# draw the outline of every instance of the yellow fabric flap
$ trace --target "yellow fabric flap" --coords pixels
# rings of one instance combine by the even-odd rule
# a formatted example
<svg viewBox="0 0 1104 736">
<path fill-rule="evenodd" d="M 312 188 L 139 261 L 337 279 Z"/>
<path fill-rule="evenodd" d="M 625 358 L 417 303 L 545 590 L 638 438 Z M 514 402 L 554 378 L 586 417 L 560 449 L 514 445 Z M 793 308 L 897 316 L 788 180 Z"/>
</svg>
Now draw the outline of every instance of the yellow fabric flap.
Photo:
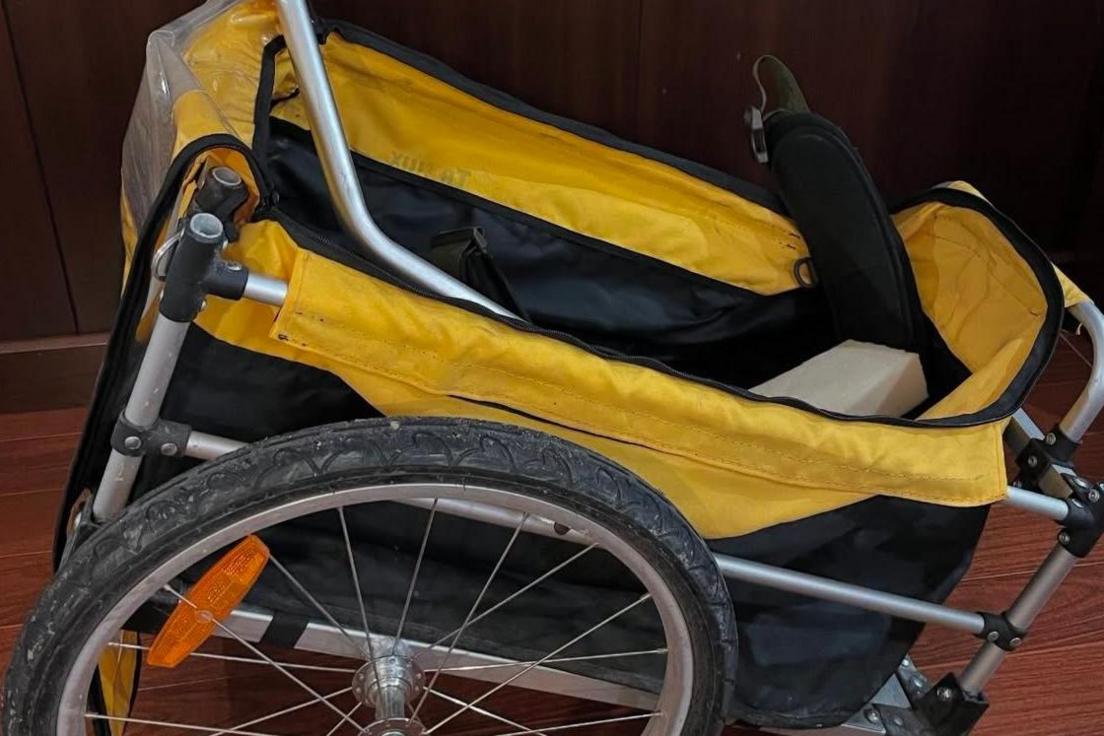
<svg viewBox="0 0 1104 736">
<path fill-rule="evenodd" d="M 337 374 L 385 413 L 489 416 L 539 428 L 589 446 L 626 465 L 671 497 L 707 537 L 727 536 L 835 508 L 878 493 L 950 505 L 980 505 L 1000 499 L 1005 487 L 1000 423 L 960 428 L 915 427 L 830 419 L 800 409 L 738 396 L 648 368 L 606 359 L 550 337 L 532 333 L 405 291 L 296 247 L 278 224 L 263 222 L 246 226 L 234 254 L 262 272 L 291 278 L 287 302 L 279 312 L 260 304 L 214 300 L 199 322 L 214 335 L 247 348 L 314 365 Z M 505 408 L 488 411 L 487 403 Z"/>
<path fill-rule="evenodd" d="M 347 41 L 336 33 L 329 36 L 322 50 L 351 148 L 368 157 L 584 234 L 679 266 L 687 270 L 766 295 L 798 288 L 792 267 L 809 252 L 789 218 L 661 162 L 612 147 L 492 105 L 378 51 Z M 302 97 L 292 96 L 275 107 L 274 115 L 309 130 Z M 287 54 L 280 54 L 275 86 L 286 88 L 293 71 Z M 733 255 L 734 243 L 741 243 L 739 257 Z"/>
</svg>

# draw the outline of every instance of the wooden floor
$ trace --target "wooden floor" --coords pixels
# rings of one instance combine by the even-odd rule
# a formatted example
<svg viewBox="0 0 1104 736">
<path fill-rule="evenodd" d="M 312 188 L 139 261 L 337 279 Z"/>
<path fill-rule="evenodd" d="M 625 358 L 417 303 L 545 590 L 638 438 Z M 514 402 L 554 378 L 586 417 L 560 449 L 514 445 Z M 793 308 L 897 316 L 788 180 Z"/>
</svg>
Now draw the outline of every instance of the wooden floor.
<svg viewBox="0 0 1104 736">
<path fill-rule="evenodd" d="M 992 706 L 977 734 L 988 735 L 1027 734 L 1038 735 L 1104 734 L 1104 549 L 1078 566 L 1040 621 L 1023 648 L 1009 659 L 988 691 Z M 51 572 L 50 549 L 60 493 L 80 433 L 84 410 L 74 409 L 0 416 L 0 670 L 5 669 L 22 619 Z M 972 570 L 951 599 L 954 605 L 971 610 L 1003 610 L 1054 542 L 1055 525 L 997 507 Z M 218 661 L 202 665 L 185 681 L 169 681 L 157 672 L 143 679 L 143 689 L 158 695 L 148 716 L 156 719 L 158 703 L 191 702 L 209 714 L 225 713 L 245 721 L 270 701 L 261 695 L 283 685 L 244 667 Z M 1084 343 L 1065 341 L 1027 406 L 1041 426 L 1051 426 L 1072 402 L 1089 374 Z M 501 692 L 486 705 L 532 724 L 546 723 L 568 713 L 577 720 L 600 716 L 594 705 L 560 698 L 535 697 L 524 691 Z M 917 661 L 930 677 L 961 667 L 977 646 L 975 639 L 929 628 L 914 653 Z M 1079 470 L 1089 478 L 1104 478 L 1104 422 L 1089 434 L 1079 455 Z M 469 734 L 502 732 L 471 719 L 462 730 Z M 461 697 L 486 687 L 457 682 L 452 692 Z M 312 684 L 319 688 L 339 689 L 342 678 L 323 677 Z M 440 713 L 446 703 L 426 703 Z M 334 700 L 339 707 L 351 705 L 347 698 Z"/>
</svg>

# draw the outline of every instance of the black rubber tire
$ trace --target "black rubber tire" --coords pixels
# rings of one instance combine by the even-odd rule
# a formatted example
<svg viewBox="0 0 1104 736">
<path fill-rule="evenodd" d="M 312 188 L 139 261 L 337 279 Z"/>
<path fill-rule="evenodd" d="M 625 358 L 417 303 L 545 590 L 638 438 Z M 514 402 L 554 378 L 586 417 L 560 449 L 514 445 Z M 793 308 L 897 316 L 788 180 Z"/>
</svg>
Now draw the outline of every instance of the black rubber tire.
<svg viewBox="0 0 1104 736">
<path fill-rule="evenodd" d="M 263 441 L 185 473 L 144 497 L 74 550 L 34 607 L 17 642 L 6 678 L 2 723 L 7 736 L 46 736 L 55 733 L 60 696 L 78 652 L 97 625 L 131 588 L 178 551 L 237 520 L 274 505 L 355 485 L 429 481 L 465 481 L 540 497 L 590 517 L 626 540 L 658 571 L 682 607 L 691 636 L 695 666 L 692 707 L 683 733 L 689 736 L 711 736 L 720 730 L 735 680 L 737 645 L 734 617 L 725 585 L 707 546 L 670 502 L 627 470 L 583 448 L 542 433 L 506 425 L 460 419 L 392 418 L 329 425 Z"/>
</svg>

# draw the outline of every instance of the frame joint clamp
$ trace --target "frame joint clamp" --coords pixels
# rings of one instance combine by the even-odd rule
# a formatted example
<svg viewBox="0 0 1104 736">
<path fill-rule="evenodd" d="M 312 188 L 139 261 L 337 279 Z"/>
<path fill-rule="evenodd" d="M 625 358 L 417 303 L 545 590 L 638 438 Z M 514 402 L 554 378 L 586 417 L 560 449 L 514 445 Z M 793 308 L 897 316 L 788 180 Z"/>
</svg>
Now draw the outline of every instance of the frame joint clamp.
<svg viewBox="0 0 1104 736">
<path fill-rule="evenodd" d="M 1007 652 L 1012 652 L 1021 646 L 1028 632 L 1016 626 L 1009 621 L 1007 611 L 999 614 L 983 611 L 978 613 L 983 618 L 985 625 L 983 631 L 977 636 Z"/>
<path fill-rule="evenodd" d="M 970 733 L 988 708 L 988 702 L 983 694 L 972 695 L 964 690 L 953 673 L 945 676 L 918 698 L 909 698 L 914 708 L 904 709 L 881 706 L 882 720 L 888 736 L 964 736 Z"/>
<path fill-rule="evenodd" d="M 1104 532 L 1104 484 L 1093 485 L 1084 479 L 1077 476 L 1067 476 L 1066 480 L 1070 488 L 1070 493 L 1066 500 L 1069 511 L 1058 537 L 1058 543 L 1075 557 L 1084 558 L 1091 552 Z"/>
<path fill-rule="evenodd" d="M 1061 498 L 1068 495 L 1065 479 L 1071 476 L 1076 477 L 1076 471 L 1073 466 L 1072 457 L 1076 444 L 1070 449 L 1058 437 L 1058 429 L 1042 438 L 1030 439 L 1015 460 L 1019 469 L 1017 484 L 1021 487 Z"/>
<path fill-rule="evenodd" d="M 177 457 L 183 456 L 191 430 L 190 426 L 182 423 L 159 419 L 151 426 L 146 428 L 139 427 L 128 421 L 124 415 L 120 413 L 113 428 L 110 442 L 112 449 L 126 456 L 139 457 L 150 455 Z"/>
</svg>

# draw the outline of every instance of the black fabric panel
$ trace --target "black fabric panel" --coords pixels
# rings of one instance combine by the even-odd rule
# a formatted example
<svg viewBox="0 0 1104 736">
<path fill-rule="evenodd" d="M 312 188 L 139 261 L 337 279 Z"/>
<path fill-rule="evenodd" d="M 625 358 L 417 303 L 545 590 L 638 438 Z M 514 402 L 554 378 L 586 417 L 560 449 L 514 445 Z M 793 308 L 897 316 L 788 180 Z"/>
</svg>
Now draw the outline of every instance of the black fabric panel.
<svg viewBox="0 0 1104 736">
<path fill-rule="evenodd" d="M 742 650 L 735 698 L 745 720 L 759 725 L 794 728 L 836 724 L 849 718 L 885 683 L 923 630 L 919 624 L 765 588 L 729 582 Z M 714 551 L 941 603 L 965 573 L 988 509 L 953 509 L 897 499 L 875 498 L 851 506 L 737 538 L 709 542 Z M 641 591 L 635 578 L 609 555 L 597 551 L 585 555 L 513 603 L 471 627 L 460 646 L 523 661 L 539 657 L 635 599 Z M 512 531 L 446 515 L 436 516 L 405 631 L 417 640 L 433 642 L 452 631 L 467 615 Z M 345 510 L 362 585 L 372 586 L 364 601 L 371 629 L 388 635 L 397 629 L 428 511 L 383 502 Z M 329 510 L 261 532 L 276 557 L 300 580 L 309 580 L 311 592 L 341 624 L 361 626 L 337 514 Z M 532 535 L 519 537 L 479 607 L 484 610 L 580 550 L 574 544 Z M 573 646 L 572 655 L 645 650 L 660 646 L 662 626 L 650 608 L 642 606 Z M 661 658 L 627 658 L 575 664 L 570 670 L 650 690 L 657 689 L 663 675 Z M 270 566 L 247 601 L 295 619 L 317 616 L 312 605 Z M 207 566 L 204 562 L 190 572 L 187 579 L 196 580 Z"/>
<path fill-rule="evenodd" d="M 311 620 L 308 616 L 291 614 L 276 608 L 273 613 L 273 618 L 261 638 L 261 643 L 292 649 L 296 644 Z"/>
<path fill-rule="evenodd" d="M 481 229 L 474 227 L 442 232 L 431 241 L 430 261 L 443 271 L 471 287 L 527 322 L 531 318 L 517 301 L 507 281 L 488 251 L 485 236 Z"/>
<path fill-rule="evenodd" d="M 875 613 L 729 580 L 740 640 L 741 657 L 736 694 L 742 708 L 754 713 L 754 722 L 766 725 L 801 727 L 842 722 L 856 712 L 889 678 L 919 636 L 922 625 Z M 710 548 L 718 552 L 934 602 L 943 602 L 967 570 L 989 508 L 958 509 L 886 497 L 876 497 L 844 508 L 733 539 L 710 541 Z"/>
<path fill-rule="evenodd" d="M 267 437 L 322 424 L 381 415 L 337 376 L 315 368 L 239 348 L 218 340 L 193 324 L 187 335 L 163 407 L 162 416 L 168 420 L 186 423 L 200 431 L 245 442 L 253 442 Z M 151 456 L 144 459 L 134 490 L 135 499 L 199 462 L 193 459 Z"/>
<path fill-rule="evenodd" d="M 820 286 L 825 292 L 839 337 L 919 352 L 926 342 L 918 292 L 904 244 L 871 177 L 844 133 L 825 119 L 809 113 L 778 113 L 772 117 L 766 128 L 771 167 L 788 208 L 808 244 Z"/>
<path fill-rule="evenodd" d="M 624 354 L 656 359 L 677 370 L 740 387 L 754 386 L 833 346 L 836 342 L 822 293 L 814 289 L 799 289 L 768 297 L 712 280 L 666 263 L 597 241 L 466 193 L 359 156 L 356 161 L 368 208 L 385 234 L 427 258 L 433 238 L 443 231 L 475 226 L 484 230 L 489 251 L 521 306 L 538 326 L 568 333 L 586 342 Z M 280 209 L 332 241 L 355 250 L 336 219 L 309 134 L 295 126 L 275 118 L 271 122 L 268 169 L 280 194 Z"/>
<path fill-rule="evenodd" d="M 470 625 L 456 646 L 524 661 L 538 659 L 638 598 L 643 590 L 636 577 L 610 554 L 594 549 L 491 615 Z M 513 530 L 442 514 L 436 514 L 403 631 L 405 636 L 424 642 L 435 642 L 456 629 L 466 618 L 511 537 Z M 345 516 L 364 595 L 365 614 L 374 633 L 393 637 L 398 628 L 429 511 L 387 502 L 345 508 Z M 259 533 L 277 559 L 292 572 L 337 621 L 359 630 L 362 625 L 338 514 L 326 510 L 273 527 Z M 534 535 L 518 536 L 483 597 L 479 610 L 484 611 L 581 550 L 577 545 Z M 654 649 L 664 645 L 662 624 L 653 606 L 639 606 L 571 646 L 570 656 Z M 248 594 L 247 603 L 276 611 L 293 626 L 298 619 L 318 619 L 317 609 L 271 564 Z M 565 667 L 573 671 L 656 692 L 663 679 L 663 656 L 604 659 Z M 224 552 L 219 549 L 182 576 L 189 582 L 197 580 Z M 149 631 L 154 632 L 159 623 L 151 620 Z M 288 637 L 287 630 L 273 636 Z"/>
</svg>

